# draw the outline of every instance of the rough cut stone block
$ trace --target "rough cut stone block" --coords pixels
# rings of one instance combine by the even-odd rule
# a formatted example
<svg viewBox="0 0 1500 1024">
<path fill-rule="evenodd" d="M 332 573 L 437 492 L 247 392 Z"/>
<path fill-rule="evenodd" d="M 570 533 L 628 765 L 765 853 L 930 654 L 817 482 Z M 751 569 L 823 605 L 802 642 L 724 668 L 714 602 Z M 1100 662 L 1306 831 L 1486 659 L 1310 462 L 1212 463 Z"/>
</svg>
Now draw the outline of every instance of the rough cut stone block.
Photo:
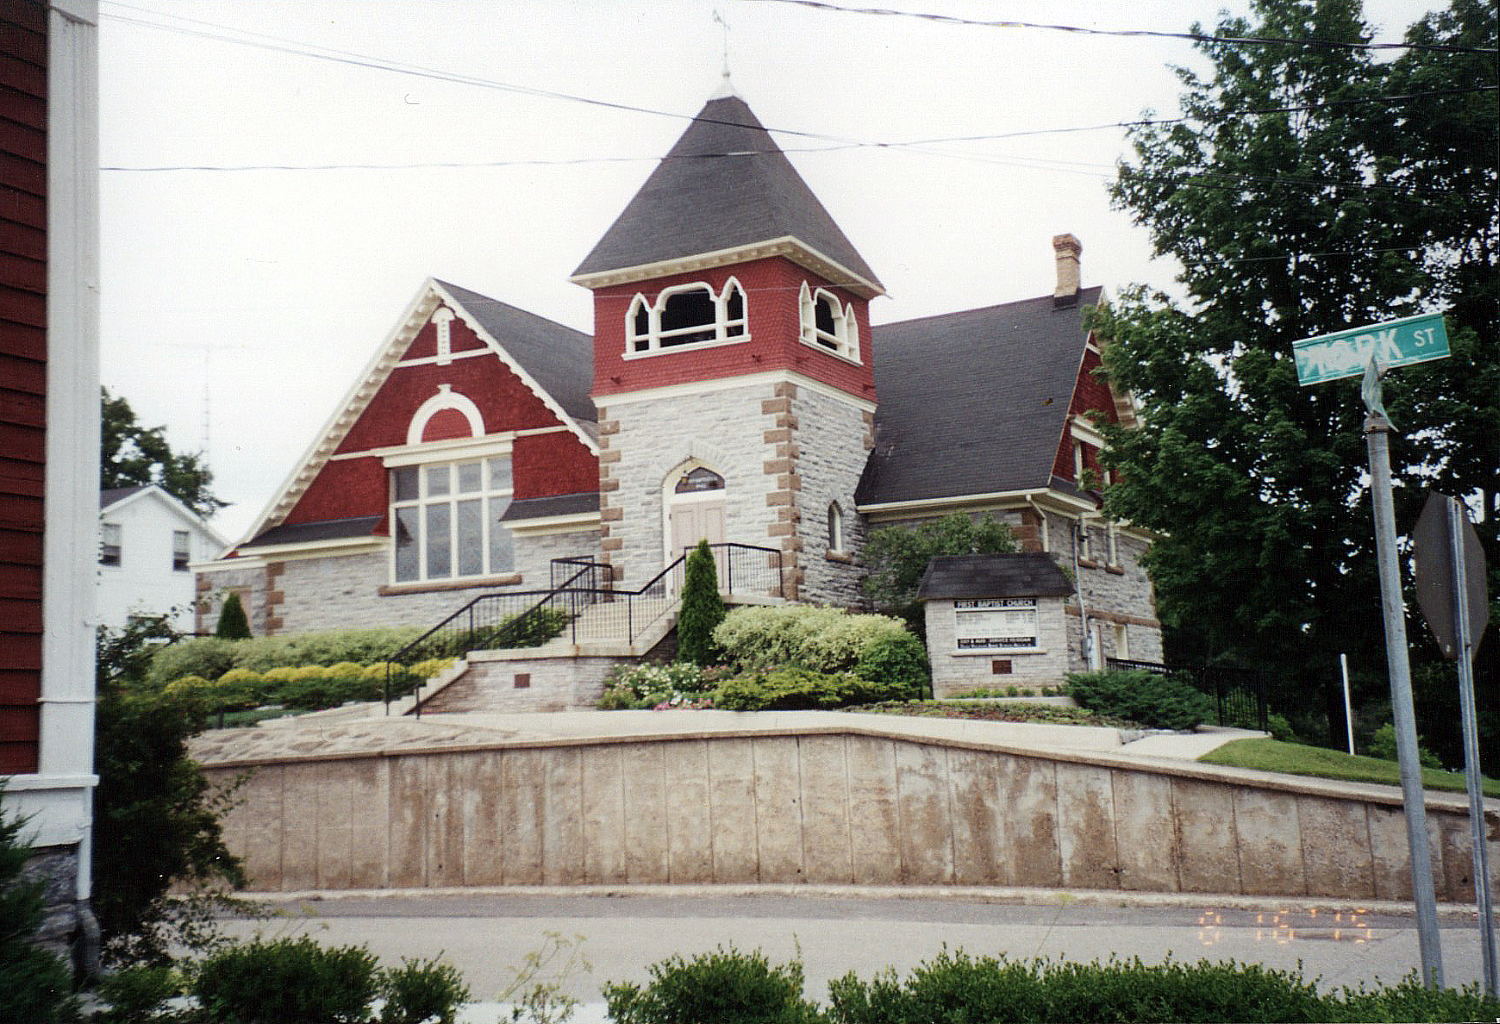
<svg viewBox="0 0 1500 1024">
<path fill-rule="evenodd" d="M 709 754 L 706 740 L 661 743 L 667 799 L 665 807 L 669 864 L 669 881 L 676 883 L 706 883 L 714 880 L 713 845 L 713 827 L 711 815 Z"/>
<path fill-rule="evenodd" d="M 715 739 L 708 742 L 714 881 L 721 883 L 758 881 L 756 802 L 755 797 L 755 772 L 752 739 Z"/>
<path fill-rule="evenodd" d="M 1186 892 L 1236 893 L 1241 891 L 1238 850 L 1233 811 L 1233 793 L 1230 787 L 1212 783 L 1180 778 L 1173 781 L 1173 797 L 1177 822 L 1176 835 L 1180 888 Z"/>
<path fill-rule="evenodd" d="M 1298 814 L 1302 841 L 1304 865 L 1309 892 L 1318 895 L 1347 898 L 1373 898 L 1375 894 L 1374 869 L 1370 848 L 1368 823 L 1363 802 L 1298 796 Z"/>
<path fill-rule="evenodd" d="M 1295 796 L 1277 791 L 1235 787 L 1233 812 L 1236 832 L 1239 838 L 1241 892 L 1250 895 L 1305 895 L 1307 890 L 1302 861 L 1301 842 Z"/>
<path fill-rule="evenodd" d="M 997 755 L 998 806 L 1003 809 L 1003 821 L 999 823 L 1000 842 L 997 854 L 1005 884 L 1029 886 L 1056 886 L 1062 884 L 1057 815 L 1057 789 L 1054 763 L 1043 759 Z"/>
<path fill-rule="evenodd" d="M 503 881 L 507 885 L 540 885 L 543 881 L 543 834 L 545 761 L 549 751 L 520 749 L 507 751 L 502 756 L 502 785 L 500 809 Z"/>
<path fill-rule="evenodd" d="M 616 745 L 582 747 L 583 854 L 586 880 L 593 884 L 610 884 L 624 882 L 626 877 L 625 816 L 620 747 Z"/>
<path fill-rule="evenodd" d="M 752 748 L 755 765 L 755 812 L 757 836 L 757 861 L 761 881 L 785 883 L 804 881 L 800 769 L 796 737 L 775 737 L 753 739 Z"/>
<path fill-rule="evenodd" d="M 1113 776 L 1120 880 L 1122 889 L 1170 892 L 1179 890 L 1176 858 L 1175 825 L 1172 803 L 1172 782 L 1171 777 L 1118 769 Z"/>
<path fill-rule="evenodd" d="M 561 885 L 581 884 L 586 880 L 584 849 L 581 758 L 579 748 L 552 747 L 546 749 L 544 762 L 543 861 L 543 877 L 546 885 Z"/>
<path fill-rule="evenodd" d="M 300 891 L 318 888 L 318 822 L 316 813 L 318 788 L 318 764 L 298 764 L 285 768 L 283 797 L 284 805 L 291 813 L 287 813 L 282 868 L 282 888 L 286 891 Z"/>
<path fill-rule="evenodd" d="M 621 747 L 621 768 L 623 773 L 626 880 L 633 884 L 663 884 L 670 881 L 667 803 L 677 797 L 665 788 L 664 743 L 638 743 Z"/>
<path fill-rule="evenodd" d="M 983 751 L 953 750 L 949 754 L 949 774 L 950 800 L 953 812 L 954 882 L 963 885 L 992 885 L 1007 884 L 1011 874 L 1001 860 L 1002 834 L 1000 823 L 1003 811 L 998 802 L 999 778 L 996 755 Z"/>
<path fill-rule="evenodd" d="M 1056 765 L 1059 857 L 1063 884 L 1069 887 L 1096 889 L 1119 888 L 1119 870 L 1116 862 L 1111 772 L 1105 768 L 1064 763 Z"/>
<path fill-rule="evenodd" d="M 845 736 L 804 736 L 796 740 L 799 754 L 802 813 L 803 862 L 808 881 L 829 884 L 849 884 L 853 878 L 852 873 L 848 778 L 845 760 Z"/>
<path fill-rule="evenodd" d="M 502 756 L 499 752 L 483 751 L 457 755 L 453 778 L 461 796 L 463 833 L 462 870 L 465 886 L 491 886 L 503 884 L 503 844 L 501 840 Z"/>
<path fill-rule="evenodd" d="M 946 749 L 898 741 L 895 745 L 898 806 L 901 824 L 902 880 L 920 885 L 951 883 L 953 875 L 951 824 L 948 806 Z"/>
</svg>

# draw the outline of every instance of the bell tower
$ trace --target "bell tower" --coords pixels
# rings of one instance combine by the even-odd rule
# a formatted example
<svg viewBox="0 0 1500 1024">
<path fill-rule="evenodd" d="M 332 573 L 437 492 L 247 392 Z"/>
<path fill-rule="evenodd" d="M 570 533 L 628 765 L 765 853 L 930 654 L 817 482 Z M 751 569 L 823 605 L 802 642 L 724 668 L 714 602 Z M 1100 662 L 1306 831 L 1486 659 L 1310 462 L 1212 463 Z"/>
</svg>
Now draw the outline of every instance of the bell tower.
<svg viewBox="0 0 1500 1024">
<path fill-rule="evenodd" d="M 862 537 L 853 496 L 873 440 L 875 406 L 868 304 L 884 288 L 744 101 L 727 90 L 711 98 L 570 279 L 593 291 L 595 312 L 593 397 L 599 413 L 601 510 L 604 555 L 627 585 L 643 584 L 700 537 L 781 550 L 788 599 L 847 605 L 860 602 L 857 563 Z"/>
</svg>

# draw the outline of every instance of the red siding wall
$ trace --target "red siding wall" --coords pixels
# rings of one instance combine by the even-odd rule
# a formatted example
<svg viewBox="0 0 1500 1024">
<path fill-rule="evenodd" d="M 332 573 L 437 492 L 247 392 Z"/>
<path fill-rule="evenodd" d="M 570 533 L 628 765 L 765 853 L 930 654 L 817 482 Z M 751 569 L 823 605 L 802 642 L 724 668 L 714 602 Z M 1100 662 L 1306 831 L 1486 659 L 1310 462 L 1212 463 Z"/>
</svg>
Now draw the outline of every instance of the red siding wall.
<svg viewBox="0 0 1500 1024">
<path fill-rule="evenodd" d="M 448 365 L 397 366 L 338 447 L 341 454 L 406 444 L 408 427 L 418 408 L 438 392 L 438 384 L 450 384 L 453 392 L 469 398 L 479 408 L 487 434 L 562 426 L 551 410 L 494 355 L 459 359 Z M 597 490 L 598 472 L 596 457 L 571 430 L 517 438 L 513 449 L 515 497 L 521 499 Z M 290 524 L 385 514 L 388 498 L 386 472 L 379 457 L 329 461 L 283 522 Z M 459 321 L 453 321 L 451 337 L 455 352 L 476 337 Z M 428 336 L 435 330 L 430 323 L 421 333 Z"/>
<path fill-rule="evenodd" d="M 870 332 L 867 301 L 822 279 L 781 256 L 701 272 L 670 276 L 632 285 L 601 288 L 595 292 L 595 374 L 593 394 L 598 397 L 650 388 L 756 373 L 776 369 L 793 369 L 866 400 L 875 398 L 869 346 Z M 735 277 L 745 292 L 749 342 L 675 351 L 643 358 L 626 359 L 626 317 L 636 293 L 653 302 L 664 288 L 686 283 L 707 282 L 717 294 L 730 277 Z M 799 292 L 803 280 L 813 289 L 824 287 L 854 307 L 860 338 L 860 366 L 800 342 Z"/>
<path fill-rule="evenodd" d="M 1099 355 L 1091 349 L 1086 349 L 1069 408 L 1069 419 L 1093 412 L 1101 413 L 1105 422 L 1117 422 L 1118 418 L 1112 394 L 1107 384 L 1095 376 L 1094 372 L 1102 365 Z M 1055 457 L 1053 475 L 1076 483 L 1071 432 L 1065 428 Z M 1085 468 L 1090 470 L 1097 476 L 1102 473 L 1098 448 L 1084 443 L 1083 450 Z"/>
<path fill-rule="evenodd" d="M 0 774 L 28 773 L 37 770 L 41 664 L 45 443 L 46 303 L 46 7 L 41 3 L 15 1 L 0 6 Z"/>
</svg>

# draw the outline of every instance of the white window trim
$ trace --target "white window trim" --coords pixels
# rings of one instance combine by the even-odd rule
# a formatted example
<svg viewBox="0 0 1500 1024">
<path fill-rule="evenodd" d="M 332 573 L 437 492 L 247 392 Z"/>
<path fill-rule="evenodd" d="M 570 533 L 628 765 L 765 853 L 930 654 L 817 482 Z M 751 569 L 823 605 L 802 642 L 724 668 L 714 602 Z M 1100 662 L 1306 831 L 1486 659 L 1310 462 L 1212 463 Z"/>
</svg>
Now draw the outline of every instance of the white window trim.
<svg viewBox="0 0 1500 1024">
<path fill-rule="evenodd" d="M 799 292 L 800 339 L 803 344 L 856 365 L 862 364 L 859 354 L 859 335 L 857 318 L 852 303 L 842 303 L 834 293 L 822 287 L 812 290 L 804 279 Z M 816 325 L 816 304 L 819 298 L 826 298 L 834 310 L 836 333 L 832 334 L 818 329 Z M 825 341 L 837 346 L 831 349 Z"/>
<path fill-rule="evenodd" d="M 173 530 L 172 568 L 174 572 L 179 571 L 184 572 L 189 571 L 192 560 L 192 533 L 187 530 Z M 177 545 L 178 538 L 182 538 L 185 542 L 180 550 Z M 178 554 L 182 555 L 182 565 L 178 565 Z"/>
<path fill-rule="evenodd" d="M 101 523 L 100 531 L 98 563 L 101 567 L 114 569 L 123 567 L 123 528 L 120 523 Z M 112 563 L 104 560 L 106 547 L 113 547 L 115 559 Z M 113 544 L 108 543 L 106 531 L 113 530 L 116 538 Z"/>
<path fill-rule="evenodd" d="M 514 501 L 514 478 L 512 465 L 512 487 L 493 490 L 486 485 L 489 458 L 434 459 L 423 462 L 410 462 L 394 468 L 414 468 L 417 472 L 418 496 L 412 499 L 396 500 L 395 473 L 388 473 L 388 511 L 391 536 L 388 576 L 391 586 L 404 586 L 485 580 L 514 573 L 514 546 L 512 546 L 512 566 L 494 569 L 489 564 L 492 523 L 488 511 L 490 499 L 504 497 Z M 450 564 L 455 571 L 446 576 L 429 576 L 425 510 L 431 505 L 446 504 L 453 508 L 461 501 L 479 500 L 481 504 L 481 524 L 480 547 L 485 565 L 478 574 L 458 575 L 458 516 L 450 512 Z M 478 463 L 481 468 L 481 489 L 473 492 L 450 491 L 447 495 L 432 497 L 427 495 L 427 469 L 440 466 L 453 467 L 465 463 Z M 401 579 L 397 576 L 398 539 L 398 509 L 416 508 L 419 531 L 416 541 L 418 574 L 413 578 Z"/>
<path fill-rule="evenodd" d="M 748 295 L 736 277 L 730 277 L 717 293 L 708 282 L 699 281 L 671 286 L 662 290 L 654 303 L 649 303 L 643 293 L 637 293 L 632 300 L 625 318 L 625 350 L 622 356 L 628 360 L 671 354 L 676 352 L 744 343 L 750 340 L 748 325 Z M 676 329 L 664 334 L 661 328 L 661 316 L 668 299 L 673 295 L 704 290 L 708 292 L 715 308 L 714 337 L 708 340 L 663 346 L 663 339 L 708 330 L 710 325 L 705 324 Z M 740 295 L 744 313 L 742 317 L 732 320 L 727 317 L 728 296 L 737 291 Z M 648 312 L 648 326 L 646 335 L 636 333 L 635 322 L 641 308 Z M 729 328 L 738 326 L 742 333 L 730 335 Z M 637 350 L 636 345 L 643 341 L 647 343 L 645 350 Z"/>
<path fill-rule="evenodd" d="M 407 445 L 422 444 L 422 436 L 429 422 L 438 413 L 450 409 L 460 412 L 468 422 L 472 437 L 480 437 L 486 434 L 482 416 L 476 404 L 464 394 L 452 391 L 452 384 L 438 384 L 438 393 L 426 400 L 413 415 L 408 427 Z"/>
<path fill-rule="evenodd" d="M 440 365 L 449 365 L 452 360 L 451 326 L 455 316 L 453 311 L 444 306 L 439 306 L 432 315 L 431 322 L 436 326 L 436 351 L 435 364 Z"/>
</svg>

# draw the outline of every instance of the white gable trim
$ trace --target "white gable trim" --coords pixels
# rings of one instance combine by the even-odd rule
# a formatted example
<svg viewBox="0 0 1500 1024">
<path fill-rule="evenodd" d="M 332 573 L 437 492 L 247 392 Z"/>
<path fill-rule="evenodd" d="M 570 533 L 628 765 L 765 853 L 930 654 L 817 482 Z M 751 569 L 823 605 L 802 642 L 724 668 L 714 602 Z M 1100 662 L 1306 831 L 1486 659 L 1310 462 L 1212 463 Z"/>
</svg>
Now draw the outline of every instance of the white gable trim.
<svg viewBox="0 0 1500 1024">
<path fill-rule="evenodd" d="M 242 544 L 281 522 L 323 467 L 333 456 L 340 443 L 400 362 L 400 358 L 440 304 L 447 304 L 528 388 L 539 397 L 567 428 L 572 430 L 592 453 L 598 454 L 598 444 L 520 367 L 458 301 L 434 279 L 428 278 L 324 425 L 243 539 Z"/>
<path fill-rule="evenodd" d="M 839 286 L 846 287 L 867 299 L 885 294 L 884 289 L 793 236 L 788 235 L 765 241 L 629 267 L 572 276 L 569 281 L 590 289 L 633 283 L 658 277 L 695 272 L 747 261 L 778 256 L 783 256 Z"/>
<path fill-rule="evenodd" d="M 470 428 L 470 438 L 477 438 L 486 433 L 481 413 L 476 404 L 463 393 L 454 391 L 450 383 L 438 384 L 438 393 L 430 397 L 416 410 L 409 424 L 407 434 L 407 445 L 422 444 L 422 436 L 431 418 L 439 412 L 453 410 L 463 414 Z"/>
<path fill-rule="evenodd" d="M 150 496 L 186 524 L 203 532 L 214 543 L 224 548 L 229 544 L 220 533 L 203 518 L 158 484 L 151 484 L 100 509 L 100 518 L 116 513 Z"/>
<path fill-rule="evenodd" d="M 463 305 L 435 280 L 429 279 L 429 285 L 490 348 L 513 373 L 542 401 L 561 423 L 568 425 L 590 451 L 597 456 L 599 450 L 596 442 L 557 401 L 530 376 L 521 366 Z"/>
</svg>

